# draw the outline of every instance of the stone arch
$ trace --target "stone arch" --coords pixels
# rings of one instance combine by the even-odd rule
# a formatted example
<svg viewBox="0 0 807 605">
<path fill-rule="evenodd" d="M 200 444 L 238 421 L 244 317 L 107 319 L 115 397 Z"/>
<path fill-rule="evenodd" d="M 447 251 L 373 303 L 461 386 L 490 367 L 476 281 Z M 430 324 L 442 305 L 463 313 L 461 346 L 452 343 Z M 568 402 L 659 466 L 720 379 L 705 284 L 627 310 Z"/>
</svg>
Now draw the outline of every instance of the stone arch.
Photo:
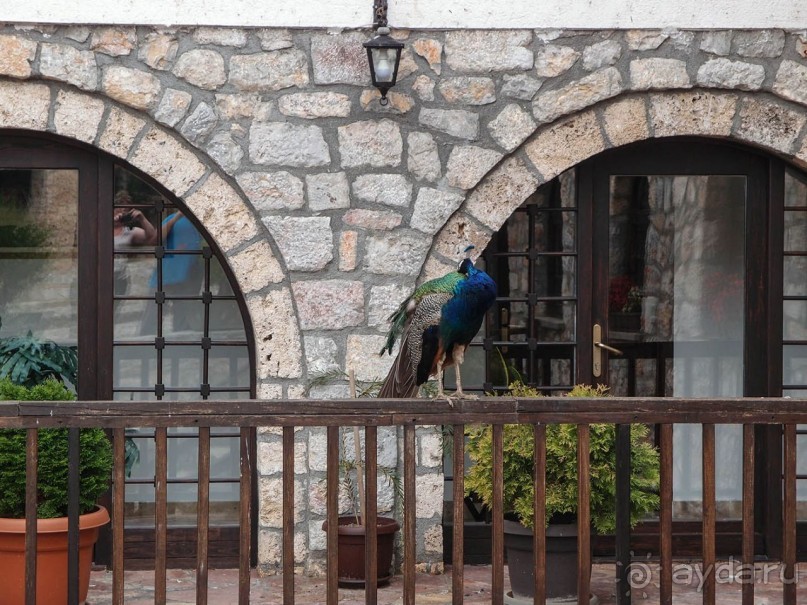
<svg viewBox="0 0 807 605">
<path fill-rule="evenodd" d="M 621 95 L 539 127 L 511 154 L 490 171 L 467 196 L 463 203 L 437 234 L 421 273 L 421 279 L 428 279 L 454 268 L 459 247 L 473 243 L 480 252 L 485 249 L 492 236 L 536 188 L 564 171 L 605 150 L 648 139 L 681 136 L 699 136 L 731 140 L 750 145 L 780 156 L 798 166 L 807 167 L 807 110 L 804 106 L 783 100 L 768 93 L 737 92 L 708 89 L 693 89 L 684 91 L 655 91 Z"/>
<path fill-rule="evenodd" d="M 281 397 L 280 386 L 267 381 L 280 378 L 299 378 L 302 374 L 302 342 L 286 269 L 281 256 L 275 253 L 272 241 L 237 187 L 233 185 L 212 160 L 187 145 L 178 134 L 158 125 L 149 117 L 105 98 L 49 83 L 0 80 L 0 128 L 52 133 L 89 144 L 124 161 L 145 173 L 179 198 L 198 219 L 222 251 L 241 291 L 245 297 L 255 339 L 259 397 Z"/>
</svg>

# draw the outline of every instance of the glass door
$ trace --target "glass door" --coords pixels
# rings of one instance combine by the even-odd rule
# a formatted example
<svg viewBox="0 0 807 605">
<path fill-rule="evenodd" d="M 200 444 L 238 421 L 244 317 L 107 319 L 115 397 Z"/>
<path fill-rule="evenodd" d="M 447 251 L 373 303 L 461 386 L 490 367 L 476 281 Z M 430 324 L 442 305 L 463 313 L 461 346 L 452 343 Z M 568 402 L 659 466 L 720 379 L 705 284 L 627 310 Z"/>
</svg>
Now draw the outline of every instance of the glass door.
<svg viewBox="0 0 807 605">
<path fill-rule="evenodd" d="M 746 286 L 765 282 L 760 265 L 749 261 L 766 239 L 765 221 L 754 218 L 766 211 L 767 164 L 761 157 L 731 148 L 720 147 L 720 152 L 687 144 L 656 142 L 653 147 L 614 153 L 593 162 L 593 243 L 594 297 L 592 301 L 590 381 L 609 384 L 613 395 L 645 397 L 735 397 L 762 394 L 757 375 L 766 373 L 759 354 L 748 355 L 764 335 L 764 315 L 748 313 L 764 306 L 763 294 Z M 702 510 L 701 426 L 674 425 L 673 516 L 678 521 L 700 521 Z M 740 520 L 742 492 L 742 431 L 739 425 L 717 426 L 717 511 L 719 520 Z"/>
</svg>

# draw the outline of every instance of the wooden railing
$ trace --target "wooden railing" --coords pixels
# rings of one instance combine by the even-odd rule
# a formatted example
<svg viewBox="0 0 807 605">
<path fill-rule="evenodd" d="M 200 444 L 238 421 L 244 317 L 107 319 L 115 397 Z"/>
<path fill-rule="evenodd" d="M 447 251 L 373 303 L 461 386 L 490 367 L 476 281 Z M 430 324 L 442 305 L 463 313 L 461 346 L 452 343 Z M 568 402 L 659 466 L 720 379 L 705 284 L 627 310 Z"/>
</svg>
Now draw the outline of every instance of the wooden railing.
<svg viewBox="0 0 807 605">
<path fill-rule="evenodd" d="M 743 424 L 742 564 L 754 564 L 754 425 L 783 425 L 784 483 L 782 510 L 783 569 L 782 604 L 796 604 L 796 584 L 792 581 L 796 570 L 796 424 L 807 423 L 807 401 L 771 398 L 718 399 L 560 398 L 519 399 L 499 397 L 456 402 L 453 408 L 444 403 L 425 400 L 344 400 L 193 402 L 0 402 L 0 428 L 27 428 L 26 551 L 27 605 L 35 605 L 36 485 L 37 435 L 40 428 L 69 427 L 70 503 L 69 605 L 78 604 L 78 428 L 99 427 L 111 430 L 114 444 L 113 511 L 113 603 L 124 603 L 123 578 L 124 431 L 126 427 L 155 427 L 156 450 L 155 491 L 156 502 L 155 603 L 166 603 L 166 570 L 167 428 L 172 427 L 199 427 L 197 561 L 197 603 L 207 603 L 208 507 L 211 427 L 241 427 L 241 473 L 239 605 L 250 601 L 250 518 L 257 513 L 250 508 L 254 459 L 248 454 L 252 427 L 283 427 L 283 604 L 294 604 L 294 426 L 327 427 L 327 526 L 338 527 L 339 426 L 364 426 L 366 450 L 366 516 L 372 519 L 376 514 L 377 432 L 378 426 L 402 426 L 404 443 L 403 604 L 415 604 L 415 499 L 415 428 L 419 425 L 451 425 L 455 435 L 463 435 L 466 424 L 493 424 L 492 603 L 501 605 L 504 593 L 502 428 L 507 424 L 529 424 L 535 428 L 535 505 L 536 603 L 544 603 L 545 568 L 544 493 L 547 424 L 570 423 L 578 426 L 578 603 L 588 603 L 591 562 L 589 512 L 589 427 L 593 422 L 619 425 L 624 438 L 631 423 L 660 424 L 660 603 L 672 604 L 672 517 L 673 423 L 701 424 L 703 433 L 703 567 L 711 570 L 715 563 L 715 424 Z M 370 523 L 366 537 L 366 603 L 377 603 L 376 530 Z M 463 524 L 454 526 L 452 583 L 454 604 L 463 603 Z M 454 519 L 463 519 L 463 441 L 455 438 L 453 462 Z M 338 596 L 336 531 L 328 531 L 326 603 L 336 605 Z M 715 574 L 704 577 L 703 603 L 715 603 Z M 752 605 L 755 585 L 750 581 L 742 586 L 742 605 Z"/>
</svg>

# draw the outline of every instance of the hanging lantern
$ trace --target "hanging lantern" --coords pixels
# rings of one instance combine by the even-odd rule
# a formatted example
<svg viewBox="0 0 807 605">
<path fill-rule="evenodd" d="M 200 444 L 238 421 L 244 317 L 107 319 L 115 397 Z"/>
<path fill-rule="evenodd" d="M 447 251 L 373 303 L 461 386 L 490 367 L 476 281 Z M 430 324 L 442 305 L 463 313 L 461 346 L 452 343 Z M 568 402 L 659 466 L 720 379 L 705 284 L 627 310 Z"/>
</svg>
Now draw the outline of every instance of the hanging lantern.
<svg viewBox="0 0 807 605">
<path fill-rule="evenodd" d="M 390 31 L 388 27 L 379 27 L 377 31 L 378 35 L 363 44 L 367 51 L 370 68 L 372 83 L 381 93 L 380 104 L 388 105 L 387 93 L 396 83 L 401 54 L 404 44 L 394 39 L 389 35 Z"/>
</svg>

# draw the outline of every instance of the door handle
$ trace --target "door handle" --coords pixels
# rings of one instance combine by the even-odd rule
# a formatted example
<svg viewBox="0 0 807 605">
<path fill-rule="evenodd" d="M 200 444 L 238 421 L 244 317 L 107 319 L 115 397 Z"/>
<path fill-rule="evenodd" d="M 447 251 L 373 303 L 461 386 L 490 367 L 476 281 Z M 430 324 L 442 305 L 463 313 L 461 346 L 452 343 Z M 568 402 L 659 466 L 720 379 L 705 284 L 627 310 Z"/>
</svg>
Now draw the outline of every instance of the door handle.
<svg viewBox="0 0 807 605">
<path fill-rule="evenodd" d="M 602 350 L 604 349 L 615 355 L 623 356 L 623 352 L 602 342 L 602 328 L 600 324 L 596 323 L 593 327 L 593 375 L 599 378 L 602 374 Z"/>
</svg>

